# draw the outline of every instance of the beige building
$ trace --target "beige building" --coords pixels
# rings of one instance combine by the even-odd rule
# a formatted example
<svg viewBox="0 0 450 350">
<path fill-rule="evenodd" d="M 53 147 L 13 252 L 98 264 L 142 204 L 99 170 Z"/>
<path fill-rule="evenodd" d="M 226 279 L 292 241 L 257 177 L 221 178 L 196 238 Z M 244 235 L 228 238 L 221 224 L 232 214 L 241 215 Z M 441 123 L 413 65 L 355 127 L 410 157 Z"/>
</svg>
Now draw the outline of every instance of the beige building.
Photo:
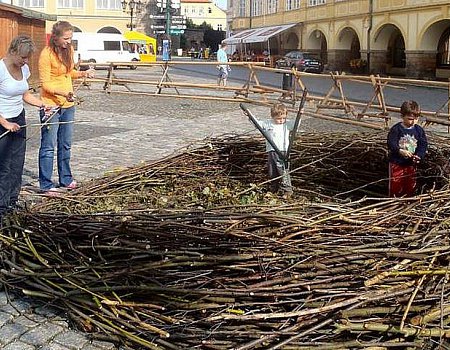
<svg viewBox="0 0 450 350">
<path fill-rule="evenodd" d="M 375 73 L 402 75 L 421 78 L 450 78 L 450 2 L 446 0 L 228 0 L 229 27 L 228 31 L 231 35 L 230 41 L 234 45 L 247 48 L 257 45 L 264 45 L 257 40 L 265 40 L 273 55 L 279 55 L 297 49 L 315 53 L 325 61 L 330 70 L 349 70 L 351 61 L 357 60 Z M 266 32 L 261 28 L 271 26 Z M 255 31 L 265 35 L 256 36 Z"/>
<path fill-rule="evenodd" d="M 139 11 L 137 8 L 133 9 L 133 17 L 132 19 L 128 0 L 126 1 L 127 5 L 124 12 L 121 0 L 11 0 L 14 5 L 56 16 L 58 20 L 67 20 L 79 30 L 83 32 L 102 32 L 123 33 L 130 30 L 131 18 L 133 21 L 133 30 L 143 31 L 143 25 L 141 21 L 146 9 L 146 0 L 142 4 Z M 54 22 L 48 21 L 46 31 L 49 33 Z"/>
<path fill-rule="evenodd" d="M 193 24 L 200 25 L 204 22 L 211 25 L 212 29 L 217 30 L 221 30 L 225 31 L 227 27 L 227 23 L 226 12 L 217 6 L 210 0 L 181 0 L 181 14 L 192 20 Z"/>
</svg>

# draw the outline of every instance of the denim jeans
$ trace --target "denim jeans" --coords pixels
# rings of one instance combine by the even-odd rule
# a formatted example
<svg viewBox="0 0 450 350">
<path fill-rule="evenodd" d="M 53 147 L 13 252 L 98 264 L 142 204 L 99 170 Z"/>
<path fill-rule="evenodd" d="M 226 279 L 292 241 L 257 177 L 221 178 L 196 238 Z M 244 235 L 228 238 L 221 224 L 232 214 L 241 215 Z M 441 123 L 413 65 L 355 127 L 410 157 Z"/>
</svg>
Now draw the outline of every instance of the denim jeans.
<svg viewBox="0 0 450 350">
<path fill-rule="evenodd" d="M 268 151 L 268 170 L 270 179 L 275 179 L 277 180 L 272 180 L 271 185 L 271 191 L 275 193 L 279 190 L 286 192 L 292 193 L 293 189 L 292 187 L 291 180 L 288 167 L 275 151 Z"/>
<path fill-rule="evenodd" d="M 17 132 L 9 132 L 4 135 L 4 134 L 7 130 L 0 126 L 0 136 L 5 135 L 0 140 L 0 216 L 4 214 L 8 208 L 16 205 L 18 198 L 22 182 L 22 176 L 25 158 L 26 146 L 26 129 L 22 128 Z M 24 109 L 18 117 L 8 119 L 9 122 L 17 123 L 22 126 L 26 124 L 25 117 L 25 112 Z"/>
<path fill-rule="evenodd" d="M 75 112 L 75 106 L 68 108 L 62 108 L 50 121 L 51 125 L 45 126 L 41 129 L 41 143 L 39 151 L 39 178 L 40 188 L 45 191 L 55 186 L 52 181 L 55 147 L 57 147 L 57 166 L 59 178 L 59 186 L 66 187 L 73 181 L 70 165 L 71 150 L 73 131 L 73 124 Z M 60 122 L 64 124 L 51 124 Z"/>
</svg>

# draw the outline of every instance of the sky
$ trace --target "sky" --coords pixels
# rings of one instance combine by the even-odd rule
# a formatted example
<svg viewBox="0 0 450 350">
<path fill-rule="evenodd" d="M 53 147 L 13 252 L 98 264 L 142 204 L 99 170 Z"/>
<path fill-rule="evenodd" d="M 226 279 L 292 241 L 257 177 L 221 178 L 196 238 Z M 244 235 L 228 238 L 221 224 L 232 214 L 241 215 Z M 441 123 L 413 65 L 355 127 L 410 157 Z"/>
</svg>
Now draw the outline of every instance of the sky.
<svg viewBox="0 0 450 350">
<path fill-rule="evenodd" d="M 213 0 L 214 3 L 219 7 L 224 10 L 226 10 L 227 6 L 227 0 Z"/>
</svg>

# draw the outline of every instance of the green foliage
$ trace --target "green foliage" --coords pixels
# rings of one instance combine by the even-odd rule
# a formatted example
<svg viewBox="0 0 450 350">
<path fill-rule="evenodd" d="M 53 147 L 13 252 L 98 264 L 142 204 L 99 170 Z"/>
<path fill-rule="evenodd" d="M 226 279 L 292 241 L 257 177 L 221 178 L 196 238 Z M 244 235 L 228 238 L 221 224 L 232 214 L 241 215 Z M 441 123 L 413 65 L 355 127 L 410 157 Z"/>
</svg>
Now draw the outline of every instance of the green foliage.
<svg viewBox="0 0 450 350">
<path fill-rule="evenodd" d="M 198 25 L 193 23 L 192 19 L 188 18 L 186 20 L 186 25 L 187 29 L 198 29 L 209 30 L 213 30 L 212 26 L 204 21 L 202 24 Z"/>
</svg>

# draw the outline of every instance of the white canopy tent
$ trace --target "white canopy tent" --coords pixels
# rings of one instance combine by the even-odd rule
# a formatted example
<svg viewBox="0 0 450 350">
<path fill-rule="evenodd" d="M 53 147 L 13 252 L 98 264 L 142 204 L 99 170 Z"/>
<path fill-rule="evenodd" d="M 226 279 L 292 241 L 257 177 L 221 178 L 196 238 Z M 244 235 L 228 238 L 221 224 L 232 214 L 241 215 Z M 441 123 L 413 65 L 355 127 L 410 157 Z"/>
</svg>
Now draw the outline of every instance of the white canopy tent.
<svg viewBox="0 0 450 350">
<path fill-rule="evenodd" d="M 234 45 L 241 44 L 243 39 L 257 31 L 257 28 L 253 28 L 255 29 L 248 29 L 240 32 L 223 40 L 222 42 L 227 44 L 230 45 Z"/>
<path fill-rule="evenodd" d="M 243 38 L 242 39 L 242 43 L 251 43 L 264 42 L 269 41 L 270 38 L 279 34 L 297 25 L 297 23 L 292 24 L 280 25 L 275 26 L 265 27 L 256 28 L 256 30 Z"/>
<path fill-rule="evenodd" d="M 246 48 L 245 44 L 260 43 L 267 42 L 267 48 L 270 57 L 270 38 L 280 34 L 285 31 L 297 25 L 299 23 L 295 23 L 291 24 L 288 24 L 272 26 L 253 28 L 244 30 L 230 37 L 223 40 L 223 42 L 229 45 L 240 45 L 242 53 L 242 47 L 246 52 Z"/>
</svg>

